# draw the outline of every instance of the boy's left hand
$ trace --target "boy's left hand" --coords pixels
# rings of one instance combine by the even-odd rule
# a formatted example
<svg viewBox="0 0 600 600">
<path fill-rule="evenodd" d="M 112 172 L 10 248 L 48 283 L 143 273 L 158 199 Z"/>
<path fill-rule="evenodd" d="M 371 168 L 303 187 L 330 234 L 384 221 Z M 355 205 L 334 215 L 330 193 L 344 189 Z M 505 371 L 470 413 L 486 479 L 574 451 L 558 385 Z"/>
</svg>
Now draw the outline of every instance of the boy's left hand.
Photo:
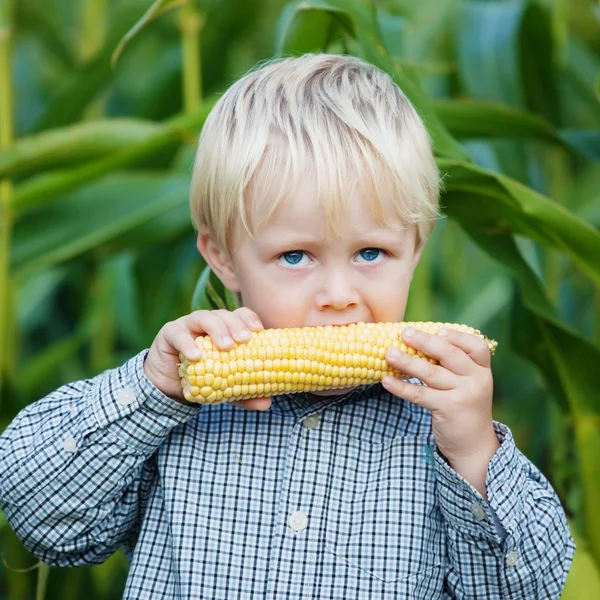
<svg viewBox="0 0 600 600">
<path fill-rule="evenodd" d="M 493 427 L 492 413 L 493 380 L 490 364 L 491 360 L 490 351 L 485 340 L 474 335 L 450 329 L 441 329 L 437 337 L 408 327 L 402 334 L 402 339 L 408 345 L 437 360 L 439 364 L 435 365 L 417 356 L 412 356 L 393 348 L 387 349 L 386 358 L 389 365 L 407 375 L 425 382 L 427 386 L 409 383 L 394 377 L 385 377 L 382 383 L 391 393 L 421 406 L 431 411 L 433 432 L 439 450 L 448 460 L 453 468 L 470 480 L 466 474 L 486 468 L 490 459 L 500 445 Z"/>
</svg>

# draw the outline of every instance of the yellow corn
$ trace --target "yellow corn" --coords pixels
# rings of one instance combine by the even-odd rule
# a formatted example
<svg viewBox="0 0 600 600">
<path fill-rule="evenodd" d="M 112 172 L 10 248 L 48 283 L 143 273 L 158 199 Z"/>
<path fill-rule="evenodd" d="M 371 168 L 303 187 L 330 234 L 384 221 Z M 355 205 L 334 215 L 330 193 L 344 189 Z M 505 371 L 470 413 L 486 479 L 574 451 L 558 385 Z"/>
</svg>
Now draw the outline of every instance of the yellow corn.
<svg viewBox="0 0 600 600">
<path fill-rule="evenodd" d="M 250 341 L 238 344 L 230 351 L 217 351 L 209 336 L 198 336 L 196 343 L 202 351 L 202 359 L 191 363 L 181 355 L 180 375 L 185 399 L 192 402 L 210 404 L 290 393 L 350 387 L 377 382 L 387 375 L 402 377 L 402 373 L 390 367 L 385 360 L 386 350 L 393 346 L 408 354 L 416 355 L 437 365 L 436 360 L 405 344 L 401 339 L 401 333 L 408 325 L 436 336 L 441 327 L 467 332 L 485 339 L 492 354 L 498 344 L 469 326 L 449 323 L 419 322 L 402 322 L 398 323 L 360 323 L 343 326 L 326 326 L 264 330 L 252 333 Z"/>
</svg>

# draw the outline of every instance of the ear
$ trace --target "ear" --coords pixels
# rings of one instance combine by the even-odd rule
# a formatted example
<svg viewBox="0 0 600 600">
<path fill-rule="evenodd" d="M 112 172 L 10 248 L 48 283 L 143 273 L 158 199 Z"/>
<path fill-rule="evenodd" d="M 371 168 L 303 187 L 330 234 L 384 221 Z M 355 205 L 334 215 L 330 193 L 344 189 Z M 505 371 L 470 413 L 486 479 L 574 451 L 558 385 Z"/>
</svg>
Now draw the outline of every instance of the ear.
<svg viewBox="0 0 600 600">
<path fill-rule="evenodd" d="M 235 293 L 240 291 L 240 288 L 232 261 L 228 253 L 222 249 L 215 243 L 205 227 L 198 230 L 197 243 L 197 247 L 200 253 L 212 270 L 229 290 Z"/>
</svg>

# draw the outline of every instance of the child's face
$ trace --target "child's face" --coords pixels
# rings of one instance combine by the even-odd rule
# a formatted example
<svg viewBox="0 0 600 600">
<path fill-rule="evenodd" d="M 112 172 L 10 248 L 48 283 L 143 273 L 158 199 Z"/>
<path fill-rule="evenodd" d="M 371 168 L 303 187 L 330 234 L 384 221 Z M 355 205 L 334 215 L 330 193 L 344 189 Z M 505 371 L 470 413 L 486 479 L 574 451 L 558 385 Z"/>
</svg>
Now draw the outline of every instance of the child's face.
<svg viewBox="0 0 600 600">
<path fill-rule="evenodd" d="M 223 280 L 230 289 L 241 292 L 243 304 L 259 316 L 265 328 L 296 327 L 359 322 L 401 321 L 404 316 L 410 282 L 421 252 L 415 250 L 415 226 L 403 228 L 399 222 L 378 225 L 371 214 L 369 202 L 358 189 L 347 200 L 346 220 L 340 224 L 340 238 L 327 243 L 323 211 L 317 204 L 315 180 L 304 176 L 295 192 L 288 195 L 271 218 L 258 232 L 254 242 L 241 226 L 232 244 L 229 266 Z"/>
</svg>

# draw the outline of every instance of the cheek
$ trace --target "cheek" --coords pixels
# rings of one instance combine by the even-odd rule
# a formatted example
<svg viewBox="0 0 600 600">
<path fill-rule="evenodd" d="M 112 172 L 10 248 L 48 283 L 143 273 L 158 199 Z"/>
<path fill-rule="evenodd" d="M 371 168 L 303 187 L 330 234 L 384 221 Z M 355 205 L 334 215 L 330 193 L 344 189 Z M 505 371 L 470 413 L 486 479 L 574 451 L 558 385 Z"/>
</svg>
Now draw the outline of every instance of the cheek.
<svg viewBox="0 0 600 600">
<path fill-rule="evenodd" d="M 400 272 L 396 271 L 388 273 L 383 277 L 369 283 L 363 291 L 363 296 L 370 306 L 376 320 L 381 322 L 392 321 L 400 321 L 403 319 L 406 307 L 410 283 L 410 273 L 404 270 Z"/>
<path fill-rule="evenodd" d="M 297 327 L 302 327 L 306 308 L 303 303 L 303 297 L 292 287 L 265 278 L 261 283 L 257 284 L 255 279 L 251 281 L 242 279 L 241 283 L 244 305 L 254 311 L 260 318 L 264 328 Z"/>
</svg>

